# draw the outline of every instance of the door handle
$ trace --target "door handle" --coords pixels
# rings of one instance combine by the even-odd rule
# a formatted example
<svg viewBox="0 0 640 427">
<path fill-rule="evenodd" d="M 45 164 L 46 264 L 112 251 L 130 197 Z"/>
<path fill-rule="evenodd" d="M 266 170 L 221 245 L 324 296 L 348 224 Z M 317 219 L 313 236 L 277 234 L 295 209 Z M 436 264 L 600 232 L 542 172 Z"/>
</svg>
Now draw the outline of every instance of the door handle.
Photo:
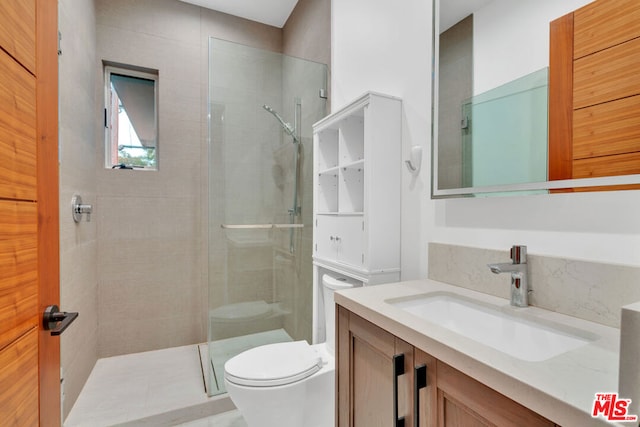
<svg viewBox="0 0 640 427">
<path fill-rule="evenodd" d="M 427 386 L 427 366 L 424 364 L 414 367 L 414 427 L 419 427 L 419 410 L 420 406 L 419 391 Z"/>
<path fill-rule="evenodd" d="M 393 405 L 394 427 L 405 427 L 405 421 L 404 417 L 398 417 L 398 380 L 399 376 L 404 374 L 404 354 L 397 354 L 393 356 Z"/>
<path fill-rule="evenodd" d="M 43 324 L 44 330 L 51 331 L 51 336 L 58 336 L 64 332 L 67 328 L 78 316 L 78 312 L 60 312 L 57 305 L 50 305 L 45 309 L 43 317 Z"/>
</svg>

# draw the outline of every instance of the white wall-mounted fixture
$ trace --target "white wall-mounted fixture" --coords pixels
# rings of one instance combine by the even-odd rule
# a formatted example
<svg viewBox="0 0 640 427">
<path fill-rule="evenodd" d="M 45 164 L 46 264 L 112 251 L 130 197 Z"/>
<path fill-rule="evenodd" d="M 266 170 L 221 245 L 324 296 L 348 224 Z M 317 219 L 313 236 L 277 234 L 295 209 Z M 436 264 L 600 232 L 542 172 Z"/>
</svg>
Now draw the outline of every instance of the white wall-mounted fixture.
<svg viewBox="0 0 640 427">
<path fill-rule="evenodd" d="M 415 174 L 419 173 L 421 167 L 422 159 L 422 146 L 416 146 L 411 147 L 410 153 L 409 160 L 405 160 L 405 163 L 408 169 L 411 173 Z"/>
</svg>

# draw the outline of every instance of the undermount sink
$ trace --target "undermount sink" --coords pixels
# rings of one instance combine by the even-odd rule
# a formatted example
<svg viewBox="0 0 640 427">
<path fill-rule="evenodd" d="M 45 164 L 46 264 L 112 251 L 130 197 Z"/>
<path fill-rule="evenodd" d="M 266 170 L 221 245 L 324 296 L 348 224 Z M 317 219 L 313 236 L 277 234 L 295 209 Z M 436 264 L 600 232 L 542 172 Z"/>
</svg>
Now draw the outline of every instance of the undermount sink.
<svg viewBox="0 0 640 427">
<path fill-rule="evenodd" d="M 386 301 L 390 304 L 405 311 L 456 333 L 522 360 L 534 362 L 546 360 L 589 343 L 597 338 L 594 334 L 527 316 L 527 308 L 513 309 L 488 304 L 451 293 L 438 292 L 419 296 L 415 298 Z M 514 309 L 518 314 L 509 312 Z"/>
</svg>

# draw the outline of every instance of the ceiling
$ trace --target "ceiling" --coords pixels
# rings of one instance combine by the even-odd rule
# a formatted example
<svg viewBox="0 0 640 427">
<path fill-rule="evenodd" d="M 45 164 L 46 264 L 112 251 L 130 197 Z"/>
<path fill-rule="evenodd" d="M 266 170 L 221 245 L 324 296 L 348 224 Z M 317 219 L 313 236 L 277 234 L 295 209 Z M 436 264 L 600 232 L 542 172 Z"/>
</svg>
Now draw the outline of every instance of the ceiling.
<svg viewBox="0 0 640 427">
<path fill-rule="evenodd" d="M 180 0 L 189 3 L 258 22 L 277 27 L 282 28 L 299 0 Z M 440 0 L 440 32 L 444 31 L 454 24 L 493 0 Z"/>
<path fill-rule="evenodd" d="M 211 9 L 250 20 L 281 28 L 283 27 L 291 13 L 299 0 L 181 0 L 181 1 Z"/>
<path fill-rule="evenodd" d="M 440 33 L 441 33 L 472 13 L 476 11 L 492 1 L 494 0 L 440 0 Z"/>
</svg>

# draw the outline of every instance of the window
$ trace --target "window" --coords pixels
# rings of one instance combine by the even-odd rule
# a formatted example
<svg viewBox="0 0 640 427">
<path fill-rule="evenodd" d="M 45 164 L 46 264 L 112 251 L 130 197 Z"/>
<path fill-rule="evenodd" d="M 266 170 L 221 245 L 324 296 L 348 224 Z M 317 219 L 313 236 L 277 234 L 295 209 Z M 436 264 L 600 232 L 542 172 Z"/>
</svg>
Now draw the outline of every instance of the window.
<svg viewBox="0 0 640 427">
<path fill-rule="evenodd" d="M 106 161 L 105 167 L 109 168 L 158 170 L 158 130 L 157 97 L 158 76 L 157 71 L 106 65 L 105 70 L 105 134 L 106 142 L 105 157 Z"/>
</svg>

